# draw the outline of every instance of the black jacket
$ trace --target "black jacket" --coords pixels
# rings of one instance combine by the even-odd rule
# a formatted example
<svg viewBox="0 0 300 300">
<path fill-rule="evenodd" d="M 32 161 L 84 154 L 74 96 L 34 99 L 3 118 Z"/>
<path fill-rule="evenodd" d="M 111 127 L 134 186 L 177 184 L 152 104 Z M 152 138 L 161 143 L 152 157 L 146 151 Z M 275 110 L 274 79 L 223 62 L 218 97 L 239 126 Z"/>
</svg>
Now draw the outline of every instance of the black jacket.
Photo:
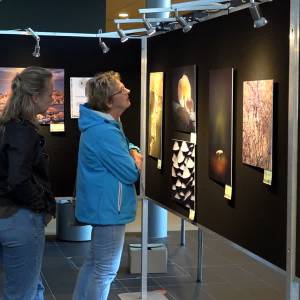
<svg viewBox="0 0 300 300">
<path fill-rule="evenodd" d="M 2 135 L 0 135 L 0 206 L 4 206 L 15 205 L 19 207 L 25 207 L 37 212 L 47 212 L 55 215 L 55 201 L 50 189 L 48 169 L 48 157 L 44 150 L 44 138 L 39 134 L 34 126 L 29 121 L 11 121 L 5 124 L 5 129 Z"/>
</svg>

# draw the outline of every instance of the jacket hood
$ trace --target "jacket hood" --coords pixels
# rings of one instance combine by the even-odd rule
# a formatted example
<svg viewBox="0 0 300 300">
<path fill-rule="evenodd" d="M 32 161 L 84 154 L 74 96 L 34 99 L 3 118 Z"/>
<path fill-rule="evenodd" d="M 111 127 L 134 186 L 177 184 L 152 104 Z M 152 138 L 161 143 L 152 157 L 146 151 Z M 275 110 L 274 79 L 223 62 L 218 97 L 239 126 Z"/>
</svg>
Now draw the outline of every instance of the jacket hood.
<svg viewBox="0 0 300 300">
<path fill-rule="evenodd" d="M 87 104 L 84 104 L 80 105 L 80 116 L 78 121 L 78 125 L 81 132 L 86 130 L 91 127 L 109 122 L 111 123 L 115 123 L 114 121 L 108 120 L 97 114 L 97 112 L 90 108 L 89 107 Z"/>
</svg>

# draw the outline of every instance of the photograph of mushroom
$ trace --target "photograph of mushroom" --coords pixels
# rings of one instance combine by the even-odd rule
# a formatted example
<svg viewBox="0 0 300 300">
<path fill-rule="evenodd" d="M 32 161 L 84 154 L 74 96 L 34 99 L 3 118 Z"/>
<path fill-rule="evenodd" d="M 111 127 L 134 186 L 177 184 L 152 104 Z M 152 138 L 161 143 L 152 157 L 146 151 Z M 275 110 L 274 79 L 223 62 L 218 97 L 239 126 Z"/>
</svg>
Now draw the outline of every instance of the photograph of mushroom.
<svg viewBox="0 0 300 300">
<path fill-rule="evenodd" d="M 184 141 L 178 140 L 174 140 L 172 152 L 172 199 L 179 203 L 183 205 L 187 208 L 195 210 L 195 144 Z"/>
<path fill-rule="evenodd" d="M 64 69 L 49 69 L 53 76 L 53 80 L 54 88 L 52 96 L 53 102 L 50 106 L 45 114 L 37 116 L 40 124 L 64 123 Z M 25 68 L 18 68 L 2 67 L 0 70 L 0 114 L 2 113 L 8 99 L 9 99 L 11 91 L 11 83 L 17 73 L 19 73 Z"/>
<path fill-rule="evenodd" d="M 272 147 L 273 139 L 272 135 L 273 127 L 273 80 L 260 80 L 258 81 L 245 81 L 243 85 L 243 135 L 242 158 L 242 162 L 249 165 L 272 171 Z"/>
<path fill-rule="evenodd" d="M 191 65 L 193 66 L 189 66 L 173 69 L 172 72 L 172 110 L 174 129 L 177 131 L 186 132 L 188 133 L 196 131 L 196 96 L 196 65 Z"/>
<path fill-rule="evenodd" d="M 148 145 L 148 155 L 156 158 L 161 159 L 162 147 L 162 135 L 163 101 L 163 72 L 154 72 L 150 73 L 149 96 L 149 110 Z"/>
<path fill-rule="evenodd" d="M 233 108 L 233 68 L 227 68 L 223 69 L 210 70 L 209 74 L 209 177 L 219 183 L 225 185 L 232 185 L 232 144 L 233 122 L 232 114 Z"/>
</svg>

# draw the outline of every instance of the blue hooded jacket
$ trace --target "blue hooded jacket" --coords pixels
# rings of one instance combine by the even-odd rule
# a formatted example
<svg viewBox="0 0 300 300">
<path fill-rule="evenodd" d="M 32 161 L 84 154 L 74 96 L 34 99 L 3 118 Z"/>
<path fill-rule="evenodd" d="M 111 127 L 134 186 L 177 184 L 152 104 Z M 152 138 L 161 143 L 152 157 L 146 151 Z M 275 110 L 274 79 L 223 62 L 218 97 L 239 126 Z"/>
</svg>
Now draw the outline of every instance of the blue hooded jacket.
<svg viewBox="0 0 300 300">
<path fill-rule="evenodd" d="M 134 221 L 136 212 L 136 193 L 134 183 L 139 179 L 139 172 L 134 161 L 129 152 L 130 146 L 124 134 L 119 122 L 104 117 L 96 111 L 92 110 L 86 105 L 81 105 L 80 110 L 79 127 L 81 134 L 79 148 L 77 173 L 76 196 L 76 208 L 75 210 L 76 218 L 83 223 L 105 225 L 126 224 Z"/>
</svg>

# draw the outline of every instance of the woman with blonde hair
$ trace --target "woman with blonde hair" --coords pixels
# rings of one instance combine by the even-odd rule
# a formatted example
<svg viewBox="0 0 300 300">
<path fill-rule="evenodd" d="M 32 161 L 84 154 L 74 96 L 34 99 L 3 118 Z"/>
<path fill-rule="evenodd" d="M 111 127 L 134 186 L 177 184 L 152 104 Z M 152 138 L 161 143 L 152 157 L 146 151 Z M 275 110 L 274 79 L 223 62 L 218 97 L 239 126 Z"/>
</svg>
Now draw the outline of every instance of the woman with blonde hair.
<svg viewBox="0 0 300 300">
<path fill-rule="evenodd" d="M 76 216 L 79 221 L 93 226 L 92 233 L 92 239 L 88 255 L 79 273 L 73 297 L 74 300 L 107 300 L 111 283 L 114 279 L 119 268 L 124 241 L 125 231 L 125 224 L 134 221 L 136 210 L 136 195 L 134 183 L 139 179 L 139 171 L 142 166 L 142 158 L 137 147 L 129 143 L 123 131 L 120 118 L 123 113 L 131 105 L 129 97 L 130 90 L 126 88 L 120 80 L 119 74 L 111 71 L 99 74 L 87 82 L 86 92 L 88 101 L 85 105 L 81 105 L 80 110 L 79 126 L 81 133 L 79 148 L 76 193 Z"/>
<path fill-rule="evenodd" d="M 50 190 L 48 171 L 48 160 L 44 150 L 44 139 L 38 132 L 37 114 L 45 113 L 52 101 L 53 82 L 51 72 L 41 67 L 28 67 L 14 77 L 11 86 L 11 93 L 0 120 L 0 261 L 3 266 L 4 274 L 4 283 L 3 300 L 40 300 L 44 299 L 43 287 L 40 275 L 44 246 L 44 226 L 50 219 L 49 215 L 55 215 L 55 203 Z"/>
</svg>

